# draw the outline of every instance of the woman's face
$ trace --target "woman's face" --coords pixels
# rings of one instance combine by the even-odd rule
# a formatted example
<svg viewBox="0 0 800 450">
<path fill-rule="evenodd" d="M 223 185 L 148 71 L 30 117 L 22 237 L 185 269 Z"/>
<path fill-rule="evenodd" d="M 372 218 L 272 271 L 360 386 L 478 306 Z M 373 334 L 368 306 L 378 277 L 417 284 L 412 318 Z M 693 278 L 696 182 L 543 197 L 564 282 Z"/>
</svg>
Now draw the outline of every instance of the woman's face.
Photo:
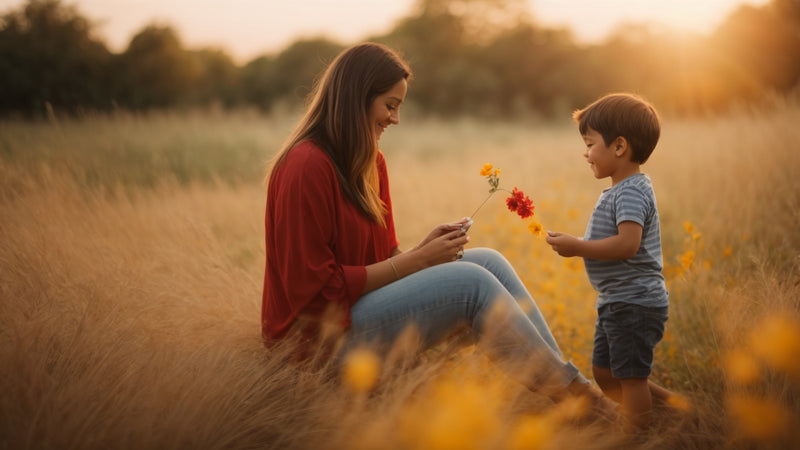
<svg viewBox="0 0 800 450">
<path fill-rule="evenodd" d="M 407 80 L 401 79 L 386 92 L 376 97 L 370 107 L 369 114 L 369 123 L 372 125 L 376 143 L 379 140 L 384 130 L 391 124 L 399 124 L 399 109 L 405 98 L 407 90 Z"/>
</svg>

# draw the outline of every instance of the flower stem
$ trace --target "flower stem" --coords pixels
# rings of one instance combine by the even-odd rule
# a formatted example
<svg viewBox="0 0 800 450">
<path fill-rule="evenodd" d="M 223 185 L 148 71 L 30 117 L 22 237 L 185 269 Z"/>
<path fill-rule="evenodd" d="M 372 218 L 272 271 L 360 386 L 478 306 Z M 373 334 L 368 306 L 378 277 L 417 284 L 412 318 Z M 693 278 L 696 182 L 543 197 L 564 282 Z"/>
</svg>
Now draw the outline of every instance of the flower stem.
<svg viewBox="0 0 800 450">
<path fill-rule="evenodd" d="M 496 190 L 492 190 L 486 198 L 472 214 L 473 215 L 469 216 L 471 219 L 475 219 L 474 218 L 477 213 L 487 201 L 491 198 L 495 191 Z"/>
</svg>

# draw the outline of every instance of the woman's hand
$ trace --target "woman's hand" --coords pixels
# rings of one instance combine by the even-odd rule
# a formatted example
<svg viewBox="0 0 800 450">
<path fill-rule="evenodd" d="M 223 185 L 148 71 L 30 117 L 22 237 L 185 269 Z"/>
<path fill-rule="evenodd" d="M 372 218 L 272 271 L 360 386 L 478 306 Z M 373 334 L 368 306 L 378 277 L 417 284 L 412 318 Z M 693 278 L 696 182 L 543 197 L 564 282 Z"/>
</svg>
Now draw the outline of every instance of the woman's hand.
<svg viewBox="0 0 800 450">
<path fill-rule="evenodd" d="M 433 240 L 446 234 L 456 230 L 461 230 L 467 232 L 472 223 L 471 219 L 466 217 L 458 221 L 438 225 L 430 232 L 428 236 L 421 241 L 414 249 L 419 249 L 426 245 Z"/>
<path fill-rule="evenodd" d="M 469 242 L 469 236 L 461 229 L 461 224 L 457 224 L 453 231 L 449 226 L 454 224 L 445 224 L 447 231 L 437 237 L 430 238 L 437 230 L 442 230 L 442 224 L 432 232 L 425 241 L 416 247 L 414 251 L 418 254 L 424 266 L 429 267 L 458 259 L 460 255 L 463 255 L 463 247 Z"/>
</svg>

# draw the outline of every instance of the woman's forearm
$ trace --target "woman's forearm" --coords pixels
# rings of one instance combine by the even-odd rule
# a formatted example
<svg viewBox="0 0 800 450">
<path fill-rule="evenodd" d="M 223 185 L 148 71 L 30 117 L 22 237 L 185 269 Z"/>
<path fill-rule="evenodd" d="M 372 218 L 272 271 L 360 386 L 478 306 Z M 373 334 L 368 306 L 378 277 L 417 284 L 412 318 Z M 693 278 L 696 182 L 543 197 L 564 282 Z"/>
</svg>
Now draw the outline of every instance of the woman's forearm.
<svg viewBox="0 0 800 450">
<path fill-rule="evenodd" d="M 366 279 L 363 294 L 370 292 L 407 276 L 427 267 L 414 249 L 406 252 L 402 252 L 396 247 L 392 252 L 392 256 L 386 260 L 366 266 Z"/>
</svg>

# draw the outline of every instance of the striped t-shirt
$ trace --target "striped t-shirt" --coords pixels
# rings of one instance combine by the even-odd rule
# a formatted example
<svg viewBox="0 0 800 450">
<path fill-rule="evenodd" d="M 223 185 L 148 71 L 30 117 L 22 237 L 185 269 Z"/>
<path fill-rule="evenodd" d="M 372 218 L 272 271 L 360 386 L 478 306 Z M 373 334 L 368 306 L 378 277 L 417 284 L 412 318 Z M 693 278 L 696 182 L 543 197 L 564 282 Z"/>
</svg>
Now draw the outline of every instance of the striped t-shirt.
<svg viewBox="0 0 800 450">
<path fill-rule="evenodd" d="M 603 191 L 594 209 L 583 240 L 597 240 L 618 234 L 618 225 L 625 221 L 632 221 L 643 226 L 640 248 L 633 258 L 615 261 L 601 261 L 584 258 L 586 271 L 590 282 L 598 293 L 597 308 L 605 304 L 616 302 L 630 303 L 650 307 L 661 307 L 668 306 L 668 294 L 662 272 L 663 267 L 659 221 L 655 195 L 650 178 L 646 174 L 639 173 L 628 177 L 616 185 Z"/>
</svg>

